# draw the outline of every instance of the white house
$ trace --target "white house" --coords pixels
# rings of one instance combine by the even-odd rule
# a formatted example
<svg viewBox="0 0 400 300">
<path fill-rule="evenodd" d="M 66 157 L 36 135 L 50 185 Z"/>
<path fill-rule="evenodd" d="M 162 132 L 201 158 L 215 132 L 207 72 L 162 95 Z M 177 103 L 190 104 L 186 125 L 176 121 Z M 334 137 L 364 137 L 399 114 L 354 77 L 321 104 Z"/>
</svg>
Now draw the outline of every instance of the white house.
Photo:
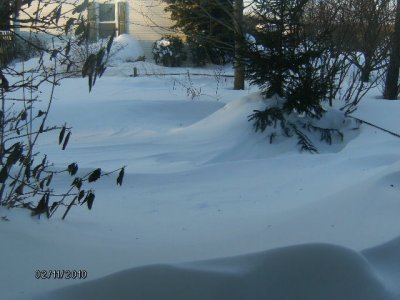
<svg viewBox="0 0 400 300">
<path fill-rule="evenodd" d="M 170 14 L 164 11 L 166 4 L 161 0 L 89 0 L 89 6 L 87 10 L 87 18 L 91 27 L 90 33 L 90 37 L 92 41 L 109 36 L 114 32 L 118 35 L 126 33 L 132 36 L 139 41 L 143 49 L 147 59 L 152 59 L 152 44 L 163 35 L 169 33 L 168 28 L 174 23 L 170 18 Z M 76 6 L 77 0 L 66 0 L 63 6 L 63 12 L 68 18 L 68 12 L 73 11 L 68 5 Z M 49 0 L 44 7 L 44 12 L 51 13 L 58 4 L 58 0 Z M 24 9 L 26 18 L 30 18 L 35 10 L 38 2 L 34 0 L 31 6 Z"/>
<path fill-rule="evenodd" d="M 168 13 L 164 11 L 165 5 L 162 1 L 158 0 L 95 0 L 89 4 L 88 13 L 88 19 L 91 26 L 91 39 L 105 38 L 114 32 L 118 35 L 126 33 L 132 36 L 140 42 L 143 48 L 146 58 L 151 59 L 152 57 L 151 50 L 153 43 L 163 35 L 168 33 L 168 27 L 173 24 Z"/>
</svg>

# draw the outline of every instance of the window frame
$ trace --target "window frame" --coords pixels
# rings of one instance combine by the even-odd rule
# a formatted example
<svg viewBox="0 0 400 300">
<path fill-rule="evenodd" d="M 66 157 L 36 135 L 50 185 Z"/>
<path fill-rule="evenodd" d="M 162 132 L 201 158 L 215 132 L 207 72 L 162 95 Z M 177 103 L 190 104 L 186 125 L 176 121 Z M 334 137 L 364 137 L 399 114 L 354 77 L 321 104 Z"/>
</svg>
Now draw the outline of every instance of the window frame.
<svg viewBox="0 0 400 300">
<path fill-rule="evenodd" d="M 100 38 L 105 38 L 110 35 L 106 33 L 109 30 L 101 30 L 102 24 L 106 25 L 112 25 L 114 31 L 116 35 L 120 35 L 128 32 L 127 20 L 128 12 L 128 1 L 108 0 L 94 0 L 93 2 L 95 14 L 94 18 L 90 19 L 89 17 L 89 23 L 96 23 L 92 25 L 94 31 L 93 35 L 96 40 Z M 103 5 L 108 5 L 113 6 L 114 18 L 113 20 L 102 21 L 100 15 L 101 8 L 99 8 Z M 120 20 L 122 15 L 126 19 Z"/>
</svg>

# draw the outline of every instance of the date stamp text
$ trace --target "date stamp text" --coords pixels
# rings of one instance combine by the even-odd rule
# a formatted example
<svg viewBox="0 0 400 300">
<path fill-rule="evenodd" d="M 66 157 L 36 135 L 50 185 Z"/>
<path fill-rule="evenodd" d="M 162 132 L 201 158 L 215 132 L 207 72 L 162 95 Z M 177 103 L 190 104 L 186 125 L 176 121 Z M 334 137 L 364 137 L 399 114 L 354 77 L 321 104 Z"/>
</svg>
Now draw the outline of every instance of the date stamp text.
<svg viewBox="0 0 400 300">
<path fill-rule="evenodd" d="M 36 270 L 35 273 L 35 278 L 38 279 L 67 279 L 65 280 L 72 279 L 86 279 L 89 273 L 85 270 L 79 270 L 55 269 L 53 270 Z"/>
</svg>

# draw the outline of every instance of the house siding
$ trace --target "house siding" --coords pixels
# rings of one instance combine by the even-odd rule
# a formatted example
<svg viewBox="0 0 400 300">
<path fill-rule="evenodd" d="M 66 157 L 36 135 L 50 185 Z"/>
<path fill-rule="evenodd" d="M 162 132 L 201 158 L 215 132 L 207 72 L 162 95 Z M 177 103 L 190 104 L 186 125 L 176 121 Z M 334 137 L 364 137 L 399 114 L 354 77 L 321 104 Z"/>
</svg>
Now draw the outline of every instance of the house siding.
<svg viewBox="0 0 400 300">
<path fill-rule="evenodd" d="M 168 12 L 164 12 L 165 4 L 158 0 L 127 0 L 128 10 L 128 14 L 127 18 L 128 22 L 128 33 L 137 39 L 141 43 L 147 60 L 153 60 L 152 49 L 153 43 L 165 34 L 171 33 L 168 29 L 173 23 Z"/>
<path fill-rule="evenodd" d="M 99 3 L 108 3 L 125 2 L 127 5 L 127 32 L 141 43 L 147 60 L 153 60 L 152 49 L 153 43 L 162 36 L 171 32 L 167 29 L 174 23 L 170 18 L 170 14 L 164 11 L 166 4 L 159 0 L 95 0 Z M 30 14 L 34 9 L 34 3 L 28 11 Z M 55 7 L 50 5 L 45 11 L 49 11 Z M 62 25 L 64 21 L 60 21 L 60 25 Z"/>
</svg>

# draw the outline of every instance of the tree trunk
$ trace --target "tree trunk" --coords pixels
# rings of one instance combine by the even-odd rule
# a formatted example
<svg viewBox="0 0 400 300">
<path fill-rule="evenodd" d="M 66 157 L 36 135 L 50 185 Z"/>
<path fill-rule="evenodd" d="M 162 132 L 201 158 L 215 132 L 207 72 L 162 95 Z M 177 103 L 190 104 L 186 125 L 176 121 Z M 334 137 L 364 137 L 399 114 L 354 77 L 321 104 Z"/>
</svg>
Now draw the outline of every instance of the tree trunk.
<svg viewBox="0 0 400 300">
<path fill-rule="evenodd" d="M 11 18 L 11 14 L 10 1 L 8 1 L 2 0 L 4 1 L 0 1 L 0 30 L 9 31 L 10 29 L 11 24 L 10 22 Z"/>
<path fill-rule="evenodd" d="M 245 86 L 244 82 L 245 80 L 245 70 L 244 63 L 242 57 L 243 51 L 244 53 L 245 43 L 243 33 L 243 26 L 242 28 L 243 20 L 243 11 L 244 7 L 243 0 L 234 0 L 234 22 L 235 46 L 234 69 L 234 90 L 244 90 Z"/>
<path fill-rule="evenodd" d="M 364 57 L 365 61 L 364 65 L 361 70 L 361 81 L 366 83 L 370 81 L 370 78 L 372 70 L 372 63 L 370 54 L 364 53 Z"/>
<path fill-rule="evenodd" d="M 387 70 L 386 80 L 384 94 L 384 98 L 391 100 L 396 100 L 398 95 L 399 89 L 398 84 L 400 64 L 400 0 L 397 0 L 395 26 L 393 34 L 391 44 L 392 42 L 389 64 Z"/>
</svg>

